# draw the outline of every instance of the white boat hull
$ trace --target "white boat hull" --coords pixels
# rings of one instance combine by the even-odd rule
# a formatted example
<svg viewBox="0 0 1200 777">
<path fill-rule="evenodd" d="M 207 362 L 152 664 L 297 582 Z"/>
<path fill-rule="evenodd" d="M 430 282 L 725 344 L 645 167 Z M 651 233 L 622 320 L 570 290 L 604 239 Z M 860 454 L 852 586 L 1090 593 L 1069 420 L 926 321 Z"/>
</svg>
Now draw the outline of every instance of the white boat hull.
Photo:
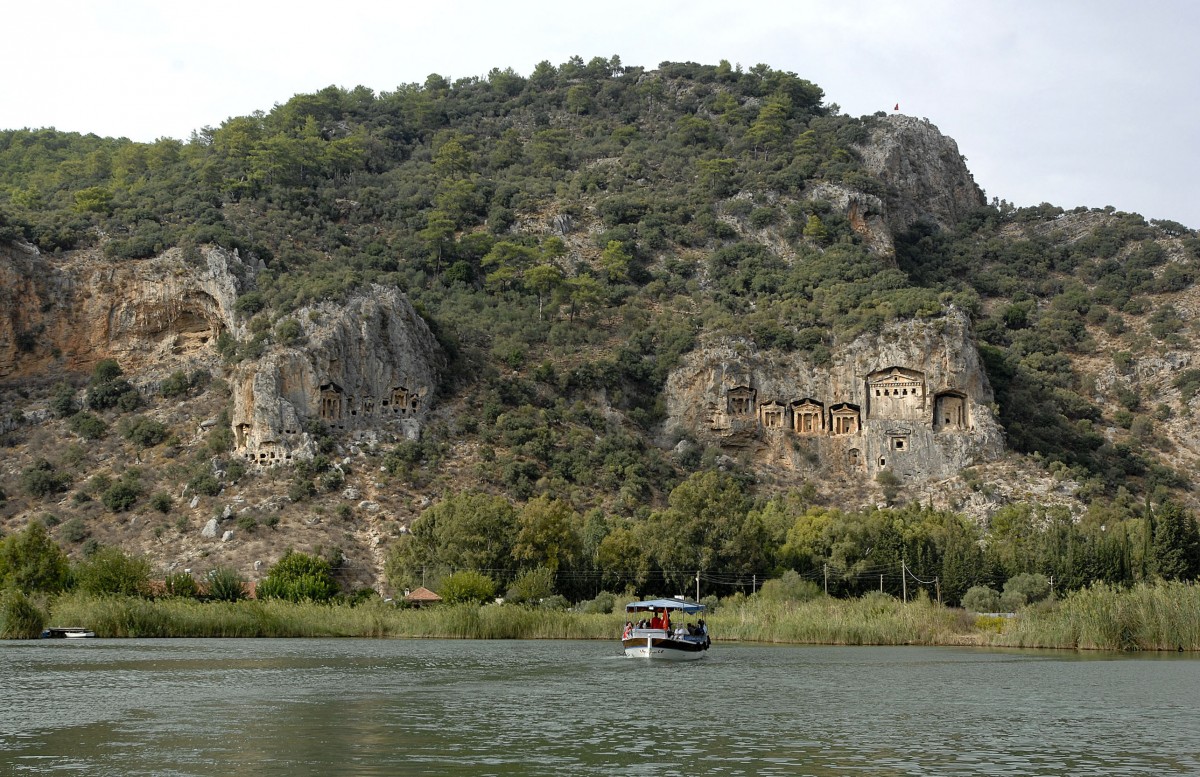
<svg viewBox="0 0 1200 777">
<path fill-rule="evenodd" d="M 687 661 L 698 660 L 704 656 L 709 646 L 708 638 L 690 637 L 669 637 L 662 631 L 655 631 L 647 634 L 636 631 L 631 635 L 623 640 L 624 653 L 628 657 L 673 661 Z"/>
</svg>

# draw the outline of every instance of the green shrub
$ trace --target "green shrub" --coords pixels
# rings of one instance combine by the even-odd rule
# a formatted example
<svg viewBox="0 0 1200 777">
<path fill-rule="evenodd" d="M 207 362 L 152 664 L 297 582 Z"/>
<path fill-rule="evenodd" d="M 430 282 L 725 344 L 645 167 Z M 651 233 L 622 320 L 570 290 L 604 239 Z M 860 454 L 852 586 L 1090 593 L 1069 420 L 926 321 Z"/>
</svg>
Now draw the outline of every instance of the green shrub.
<svg viewBox="0 0 1200 777">
<path fill-rule="evenodd" d="M 90 535 L 82 518 L 78 516 L 74 516 L 64 523 L 59 533 L 63 540 L 72 543 L 80 543 Z"/>
<path fill-rule="evenodd" d="M 15 588 L 27 593 L 43 591 L 52 593 L 60 591 L 67 586 L 68 566 L 66 555 L 51 538 L 42 522 L 33 521 L 23 530 L 0 539 L 0 588 Z"/>
<path fill-rule="evenodd" d="M 973 586 L 962 596 L 962 605 L 964 609 L 976 612 L 997 612 L 1000 605 L 1000 595 L 996 590 L 986 586 Z"/>
<path fill-rule="evenodd" d="M 159 491 L 152 495 L 150 502 L 151 507 L 163 514 L 167 514 L 171 511 L 173 504 L 172 496 L 165 492 Z"/>
<path fill-rule="evenodd" d="M 821 589 L 815 582 L 801 578 L 799 574 L 793 570 L 788 570 L 779 578 L 767 580 L 758 591 L 758 596 L 768 600 L 777 601 L 804 602 L 815 598 L 821 595 Z"/>
<path fill-rule="evenodd" d="M 61 381 L 55 388 L 49 407 L 57 418 L 67 418 L 78 412 L 79 406 L 75 399 L 75 389 L 70 385 Z"/>
<path fill-rule="evenodd" d="M 207 574 L 208 590 L 208 597 L 216 601 L 233 602 L 245 599 L 244 579 L 236 571 L 229 567 L 221 566 L 213 569 Z"/>
<path fill-rule="evenodd" d="M 505 594 L 505 601 L 516 604 L 529 603 L 536 603 L 554 594 L 554 585 L 555 577 L 553 571 L 545 567 L 538 567 L 521 573 L 508 588 Z"/>
<path fill-rule="evenodd" d="M 189 390 L 191 386 L 190 382 L 186 374 L 181 371 L 174 371 L 160 386 L 160 394 L 166 398 L 172 398 L 185 395 Z"/>
<path fill-rule="evenodd" d="M 134 387 L 122 377 L 122 371 L 114 360 L 106 359 L 96 365 L 86 393 L 86 405 L 93 410 L 106 409 L 119 406 L 123 410 L 135 409 L 140 402 L 140 397 Z"/>
<path fill-rule="evenodd" d="M 2 589 L 0 593 L 0 639 L 35 639 L 42 633 L 46 622 L 46 615 L 22 592 L 16 589 Z"/>
<path fill-rule="evenodd" d="M 439 593 L 447 603 L 481 603 L 490 599 L 495 595 L 496 585 L 491 578 L 478 572 L 467 570 L 454 573 L 447 577 L 441 584 L 441 589 Z"/>
<path fill-rule="evenodd" d="M 301 502 L 318 494 L 316 486 L 312 480 L 298 476 L 293 479 L 289 485 L 288 492 L 288 498 L 293 502 Z"/>
<path fill-rule="evenodd" d="M 1023 599 L 1023 603 L 1030 603 L 1040 601 L 1048 597 L 1051 591 L 1049 579 L 1045 575 L 1038 573 L 1021 573 L 1008 579 L 1003 586 L 1003 592 L 1007 594 L 1011 593 L 1020 595 Z"/>
<path fill-rule="evenodd" d="M 39 459 L 34 464 L 22 471 L 21 482 L 23 490 L 31 496 L 42 497 L 66 491 L 71 481 L 69 474 L 57 472 L 52 464 L 44 459 Z"/>
<path fill-rule="evenodd" d="M 171 572 L 166 575 L 164 581 L 164 594 L 169 597 L 182 598 L 197 598 L 199 594 L 199 586 L 193 577 L 188 572 Z"/>
<path fill-rule="evenodd" d="M 222 487 L 220 482 L 212 472 L 208 471 L 206 466 L 205 471 L 196 475 L 189 480 L 187 486 L 188 490 L 202 495 L 211 496 L 217 496 L 221 491 Z"/>
<path fill-rule="evenodd" d="M 149 559 L 127 555 L 120 548 L 106 547 L 97 549 L 90 557 L 76 566 L 74 573 L 76 587 L 81 591 L 97 595 L 114 595 L 137 596 L 143 594 L 147 589 L 150 571 Z"/>
<path fill-rule="evenodd" d="M 128 479 L 122 479 L 105 490 L 100 499 L 107 509 L 113 512 L 122 512 L 130 510 L 141 495 L 142 490 L 138 484 Z"/>
<path fill-rule="evenodd" d="M 579 610 L 586 614 L 606 614 L 614 612 L 617 608 L 618 604 L 616 595 L 610 592 L 602 591 L 595 598 L 580 603 Z"/>
<path fill-rule="evenodd" d="M 139 447 L 151 447 L 159 444 L 167 438 L 169 431 L 165 424 L 153 419 L 141 417 L 130 420 L 128 419 L 121 424 L 121 435 Z"/>
<path fill-rule="evenodd" d="M 315 556 L 288 550 L 278 562 L 272 566 L 267 575 L 259 584 L 257 590 L 260 599 L 283 599 L 294 602 L 309 601 L 323 602 L 331 599 L 338 594 L 339 588 L 333 577 L 331 565 L 328 561 Z"/>
<path fill-rule="evenodd" d="M 276 338 L 281 344 L 288 345 L 294 344 L 300 340 L 303 334 L 303 328 L 299 321 L 293 318 L 287 318 L 282 321 L 276 326 L 275 333 Z"/>
<path fill-rule="evenodd" d="M 72 416 L 68 422 L 68 428 L 74 433 L 88 440 L 98 440 L 103 438 L 107 431 L 107 424 L 99 417 L 88 411 L 81 411 Z"/>
</svg>

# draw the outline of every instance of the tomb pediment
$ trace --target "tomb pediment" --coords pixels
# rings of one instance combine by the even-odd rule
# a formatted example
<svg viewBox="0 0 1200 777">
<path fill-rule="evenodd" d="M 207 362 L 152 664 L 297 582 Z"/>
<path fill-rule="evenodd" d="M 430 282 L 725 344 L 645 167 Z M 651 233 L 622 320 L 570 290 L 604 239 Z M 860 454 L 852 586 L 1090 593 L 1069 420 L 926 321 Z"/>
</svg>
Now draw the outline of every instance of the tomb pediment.
<svg viewBox="0 0 1200 777">
<path fill-rule="evenodd" d="M 898 367 L 891 367 L 870 374 L 867 378 L 867 383 L 870 394 L 874 396 L 923 396 L 924 376 L 921 372 Z"/>
</svg>

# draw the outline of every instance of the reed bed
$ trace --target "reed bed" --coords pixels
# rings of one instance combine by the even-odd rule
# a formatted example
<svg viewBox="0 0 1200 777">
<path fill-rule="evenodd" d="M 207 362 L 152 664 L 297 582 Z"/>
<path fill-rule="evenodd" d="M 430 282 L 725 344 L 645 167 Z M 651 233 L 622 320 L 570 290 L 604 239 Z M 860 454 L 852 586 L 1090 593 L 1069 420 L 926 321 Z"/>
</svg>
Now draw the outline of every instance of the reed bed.
<svg viewBox="0 0 1200 777">
<path fill-rule="evenodd" d="M 852 645 L 972 645 L 1004 647 L 1168 651 L 1200 651 L 1200 586 L 1184 583 L 1159 583 L 1124 589 L 1101 585 L 1069 594 L 1061 600 L 1027 607 L 1011 618 L 980 618 L 958 609 L 943 607 L 924 598 L 906 603 L 879 594 L 848 601 L 821 597 L 805 602 L 774 601 L 753 597 L 723 603 L 706 617 L 714 640 L 801 644 Z M 83 626 L 103 637 L 349 637 L 475 639 L 617 639 L 625 619 L 624 613 L 590 614 L 507 605 L 447 605 L 418 609 L 399 609 L 378 601 L 353 607 L 343 604 L 290 603 L 279 601 L 203 602 L 187 599 L 149 600 L 131 597 L 97 597 L 72 592 L 49 601 L 49 626 Z"/>
<path fill-rule="evenodd" d="M 1052 605 L 1026 608 L 1007 629 L 993 640 L 993 644 L 1021 647 L 1040 647 L 1111 650 L 1200 651 L 1200 587 L 1192 583 L 1161 582 L 1153 584 L 1139 584 L 1129 589 L 1121 589 L 1102 584 L 1071 593 Z"/>
<path fill-rule="evenodd" d="M 761 642 L 840 645 L 960 644 L 974 642 L 963 636 L 971 621 L 962 611 L 946 608 L 925 600 L 903 603 L 888 596 L 868 596 L 853 600 L 839 600 L 822 597 L 801 603 L 748 599 L 733 608 L 721 608 L 707 620 L 716 639 Z"/>
<path fill-rule="evenodd" d="M 620 633 L 622 620 L 620 615 L 595 615 L 509 606 L 452 605 L 421 609 L 399 609 L 380 602 L 353 607 L 341 604 L 293 603 L 279 601 L 203 602 L 187 599 L 150 600 L 133 597 L 98 597 L 81 594 L 63 595 L 51 603 L 51 624 L 85 625 L 101 637 L 382 637 L 485 639 L 604 639 Z"/>
</svg>

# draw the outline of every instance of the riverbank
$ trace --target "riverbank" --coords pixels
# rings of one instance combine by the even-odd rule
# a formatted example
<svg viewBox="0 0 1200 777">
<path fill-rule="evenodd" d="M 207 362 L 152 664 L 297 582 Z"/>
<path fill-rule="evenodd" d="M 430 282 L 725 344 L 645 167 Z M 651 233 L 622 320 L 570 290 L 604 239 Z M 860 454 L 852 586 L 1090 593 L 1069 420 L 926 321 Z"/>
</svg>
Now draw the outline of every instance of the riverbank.
<svg viewBox="0 0 1200 777">
<path fill-rule="evenodd" d="M 1200 651 L 1200 586 L 1180 583 L 1162 583 L 1123 589 L 1098 586 L 1023 609 L 1009 618 L 980 616 L 923 599 L 906 603 L 880 594 L 847 601 L 822 597 L 804 602 L 779 602 L 750 597 L 724 601 L 706 617 L 715 640 L 795 644 L 856 645 L 963 645 L 1005 647 L 1165 651 Z M 188 599 L 145 599 L 133 597 L 96 597 L 72 592 L 43 602 L 47 626 L 84 626 L 100 637 L 347 637 L 477 639 L 616 639 L 625 620 L 624 613 L 593 614 L 505 605 L 460 605 L 401 610 L 379 600 L 352 606 L 274 601 L 204 602 Z"/>
</svg>

